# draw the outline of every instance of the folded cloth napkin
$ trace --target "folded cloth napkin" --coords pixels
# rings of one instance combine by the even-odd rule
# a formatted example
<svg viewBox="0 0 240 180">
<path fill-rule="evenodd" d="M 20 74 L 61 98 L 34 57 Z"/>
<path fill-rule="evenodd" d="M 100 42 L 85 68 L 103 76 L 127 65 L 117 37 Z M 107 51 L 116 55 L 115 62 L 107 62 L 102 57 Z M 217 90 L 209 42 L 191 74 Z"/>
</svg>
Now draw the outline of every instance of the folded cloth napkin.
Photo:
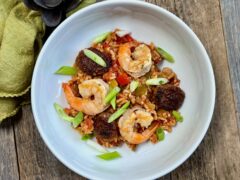
<svg viewBox="0 0 240 180">
<path fill-rule="evenodd" d="M 21 1 L 15 0 L 0 0 L 0 122 L 4 119 L 11 116 L 15 115 L 18 110 L 22 100 L 21 96 L 27 93 L 30 87 L 32 73 L 36 58 L 40 49 L 42 46 L 42 38 L 44 34 L 45 27 L 38 12 L 29 10 Z"/>
<path fill-rule="evenodd" d="M 31 78 L 36 58 L 42 46 L 42 39 L 44 35 L 45 31 L 45 27 L 42 21 L 40 13 L 35 11 L 30 10 L 19 0 L 0 0 L 0 122 L 3 120 L 16 114 L 22 104 L 26 103 L 26 97 L 28 92 L 30 88 Z M 83 8 L 96 2 L 96 0 L 83 0 L 81 4 L 75 9 L 71 12 L 67 14 L 67 18 L 69 16 L 78 10 Z"/>
</svg>

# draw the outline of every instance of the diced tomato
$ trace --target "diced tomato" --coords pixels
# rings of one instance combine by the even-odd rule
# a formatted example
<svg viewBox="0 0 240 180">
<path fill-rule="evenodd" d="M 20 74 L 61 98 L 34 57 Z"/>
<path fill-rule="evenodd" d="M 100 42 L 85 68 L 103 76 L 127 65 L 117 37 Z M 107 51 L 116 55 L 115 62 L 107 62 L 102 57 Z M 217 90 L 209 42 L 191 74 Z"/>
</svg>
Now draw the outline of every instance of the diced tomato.
<svg viewBox="0 0 240 180">
<path fill-rule="evenodd" d="M 118 37 L 117 35 L 117 43 L 122 44 L 122 43 L 126 43 L 134 41 L 134 39 L 130 36 L 132 35 L 127 34 L 129 35 L 122 36 L 124 37 Z"/>
<path fill-rule="evenodd" d="M 126 38 L 128 42 L 132 42 L 134 40 L 129 34 L 124 37 Z"/>
<path fill-rule="evenodd" d="M 109 44 L 108 43 L 104 43 L 103 46 L 104 50 L 105 49 L 109 47 Z"/>
<path fill-rule="evenodd" d="M 117 81 L 119 85 L 124 86 L 129 84 L 131 80 L 129 76 L 125 73 L 121 73 L 123 74 L 119 74 L 117 77 Z"/>
</svg>

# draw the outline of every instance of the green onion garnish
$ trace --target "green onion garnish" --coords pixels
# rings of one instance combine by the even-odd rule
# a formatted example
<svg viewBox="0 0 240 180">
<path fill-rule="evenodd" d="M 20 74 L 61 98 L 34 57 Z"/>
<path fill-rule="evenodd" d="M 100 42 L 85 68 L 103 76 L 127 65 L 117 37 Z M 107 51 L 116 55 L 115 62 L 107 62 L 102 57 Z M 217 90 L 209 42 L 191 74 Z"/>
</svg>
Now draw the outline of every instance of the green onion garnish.
<svg viewBox="0 0 240 180">
<path fill-rule="evenodd" d="M 119 109 L 109 117 L 108 122 L 109 123 L 110 123 L 117 119 L 126 111 L 130 104 L 129 100 L 127 103 L 126 103 Z"/>
<path fill-rule="evenodd" d="M 103 147 L 94 141 L 89 139 L 86 141 L 86 145 L 87 144 L 94 149 L 102 153 L 108 153 L 108 151 Z"/>
<path fill-rule="evenodd" d="M 103 42 L 108 36 L 111 32 L 108 32 L 104 33 L 96 37 L 93 41 L 93 43 L 97 44 L 98 43 Z"/>
<path fill-rule="evenodd" d="M 115 98 L 114 96 L 110 102 L 111 105 L 114 110 L 116 109 L 116 95 Z"/>
<path fill-rule="evenodd" d="M 180 112 L 176 111 L 172 111 L 172 113 L 175 118 L 177 122 L 183 122 L 183 118 L 184 119 Z"/>
<path fill-rule="evenodd" d="M 54 102 L 54 107 L 58 114 L 61 119 L 62 117 L 62 119 L 67 121 L 72 122 L 74 118 L 67 115 L 64 110 L 59 104 L 55 103 Z"/>
<path fill-rule="evenodd" d="M 162 85 L 168 83 L 168 79 L 164 78 L 156 78 L 152 79 L 148 79 L 146 82 L 147 85 Z"/>
<path fill-rule="evenodd" d="M 111 152 L 98 155 L 96 156 L 99 157 L 100 159 L 107 160 L 112 160 L 118 158 L 120 158 L 122 156 L 116 151 L 112 152 Z"/>
<path fill-rule="evenodd" d="M 83 118 L 83 114 L 84 113 L 80 112 L 74 117 L 69 116 L 67 115 L 62 107 L 56 103 L 54 103 L 55 110 L 56 110 L 60 118 L 62 118 L 62 119 L 72 123 L 74 128 L 78 127 L 81 122 L 82 122 Z"/>
<path fill-rule="evenodd" d="M 164 130 L 162 128 L 158 128 L 156 132 L 156 134 L 158 138 L 159 142 L 160 141 L 164 140 L 165 136 Z"/>
<path fill-rule="evenodd" d="M 87 135 L 83 135 L 81 139 L 84 141 L 86 141 L 93 138 L 94 135 L 92 134 L 85 134 Z"/>
<path fill-rule="evenodd" d="M 118 87 L 116 87 L 111 90 L 110 91 L 105 98 L 104 101 L 105 104 L 109 103 L 120 91 L 121 89 Z"/>
<path fill-rule="evenodd" d="M 130 103 L 130 101 L 126 102 L 120 109 L 127 109 L 129 107 Z"/>
<path fill-rule="evenodd" d="M 73 124 L 74 129 L 75 128 L 79 126 L 79 125 L 83 120 L 83 114 L 84 113 L 80 112 L 76 115 L 76 118 L 75 116 L 72 122 Z"/>
<path fill-rule="evenodd" d="M 93 61 L 101 66 L 106 67 L 107 65 L 105 61 L 98 55 L 92 51 L 87 49 L 84 49 L 83 51 L 85 55 Z"/>
<path fill-rule="evenodd" d="M 73 67 L 67 66 L 62 66 L 62 67 L 58 69 L 55 73 L 55 74 L 64 75 L 76 75 L 77 73 L 77 69 Z"/>
<path fill-rule="evenodd" d="M 158 54 L 159 52 L 163 57 L 164 59 L 172 63 L 174 63 L 174 59 L 172 55 L 171 55 L 167 52 L 161 48 L 159 47 L 157 47 Z"/>
<path fill-rule="evenodd" d="M 139 82 L 134 80 L 134 82 L 133 80 L 130 84 L 130 91 L 133 92 L 136 90 L 139 85 Z"/>
</svg>

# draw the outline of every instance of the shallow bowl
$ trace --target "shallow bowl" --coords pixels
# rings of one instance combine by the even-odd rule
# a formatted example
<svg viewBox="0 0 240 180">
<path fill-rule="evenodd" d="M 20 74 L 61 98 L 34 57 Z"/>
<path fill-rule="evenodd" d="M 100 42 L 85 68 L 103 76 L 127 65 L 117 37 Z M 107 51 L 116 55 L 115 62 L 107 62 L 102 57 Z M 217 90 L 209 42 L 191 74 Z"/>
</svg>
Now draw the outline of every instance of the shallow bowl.
<svg viewBox="0 0 240 180">
<path fill-rule="evenodd" d="M 213 113 L 215 98 L 215 84 L 213 70 L 208 56 L 203 46 L 197 37 L 188 26 L 177 17 L 171 13 L 159 7 L 144 2 L 123 0 L 121 1 L 108 1 L 96 4 L 86 8 L 76 13 L 63 22 L 51 35 L 40 52 L 35 68 L 32 83 L 32 107 L 37 127 L 44 141 L 55 156 L 64 164 L 72 170 L 81 175 L 91 179 L 153 179 L 165 175 L 183 163 L 194 151 L 200 143 L 204 136 L 209 126 Z M 55 75 L 54 72 L 60 67 L 64 65 L 71 66 L 74 62 L 79 50 L 88 47 L 95 36 L 114 29 L 119 28 L 130 31 L 135 39 L 149 43 L 153 42 L 169 52 L 175 57 L 175 63 L 164 62 L 161 67 L 171 67 L 177 74 L 181 82 L 181 88 L 186 92 L 186 98 L 182 107 L 180 110 L 184 117 L 184 123 L 178 123 L 171 133 L 167 134 L 165 140 L 154 145 L 150 143 L 146 143 L 138 147 L 137 151 L 133 152 L 125 146 L 116 149 L 121 153 L 122 158 L 111 161 L 106 161 L 96 158 L 97 152 L 85 144 L 81 139 L 79 133 L 72 129 L 71 125 L 58 117 L 53 107 L 55 101 L 64 106 L 68 106 L 61 89 L 61 83 L 70 79 L 70 77 Z"/>
</svg>

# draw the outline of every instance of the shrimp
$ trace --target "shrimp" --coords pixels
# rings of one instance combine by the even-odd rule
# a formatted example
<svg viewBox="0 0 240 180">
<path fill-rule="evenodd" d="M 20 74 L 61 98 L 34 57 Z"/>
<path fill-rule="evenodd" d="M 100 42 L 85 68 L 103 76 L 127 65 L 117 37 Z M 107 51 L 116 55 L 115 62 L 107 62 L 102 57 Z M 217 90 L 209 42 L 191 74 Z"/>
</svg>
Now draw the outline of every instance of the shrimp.
<svg viewBox="0 0 240 180">
<path fill-rule="evenodd" d="M 148 140 L 156 130 L 158 128 L 159 124 L 158 122 L 153 122 L 154 119 L 150 113 L 139 107 L 134 107 L 134 108 L 127 110 L 121 118 L 119 119 L 118 124 L 120 133 L 123 138 L 127 141 L 132 144 L 140 144 Z M 143 127 L 148 128 L 145 130 L 141 133 L 134 131 L 134 128 L 137 123 L 141 125 L 141 127 Z"/>
<path fill-rule="evenodd" d="M 150 71 L 152 63 L 152 58 L 151 51 L 148 46 L 144 44 L 140 44 L 140 45 L 136 47 L 133 53 L 131 51 L 131 47 L 132 47 L 129 43 L 125 43 L 119 47 L 118 58 L 119 63 L 122 68 L 130 75 L 135 78 L 136 78 L 140 77 L 144 75 L 148 72 Z"/>
<path fill-rule="evenodd" d="M 109 90 L 109 85 L 102 80 L 100 79 L 93 79 L 91 80 L 87 80 L 81 83 L 78 87 L 81 97 L 77 97 L 73 94 L 72 90 L 69 85 L 70 84 L 65 83 L 64 82 L 62 86 L 67 100 L 70 106 L 74 109 L 78 111 L 80 111 L 88 115 L 95 115 L 100 113 L 104 111 L 109 105 L 108 105 L 104 103 L 104 99 L 106 96 Z"/>
</svg>

